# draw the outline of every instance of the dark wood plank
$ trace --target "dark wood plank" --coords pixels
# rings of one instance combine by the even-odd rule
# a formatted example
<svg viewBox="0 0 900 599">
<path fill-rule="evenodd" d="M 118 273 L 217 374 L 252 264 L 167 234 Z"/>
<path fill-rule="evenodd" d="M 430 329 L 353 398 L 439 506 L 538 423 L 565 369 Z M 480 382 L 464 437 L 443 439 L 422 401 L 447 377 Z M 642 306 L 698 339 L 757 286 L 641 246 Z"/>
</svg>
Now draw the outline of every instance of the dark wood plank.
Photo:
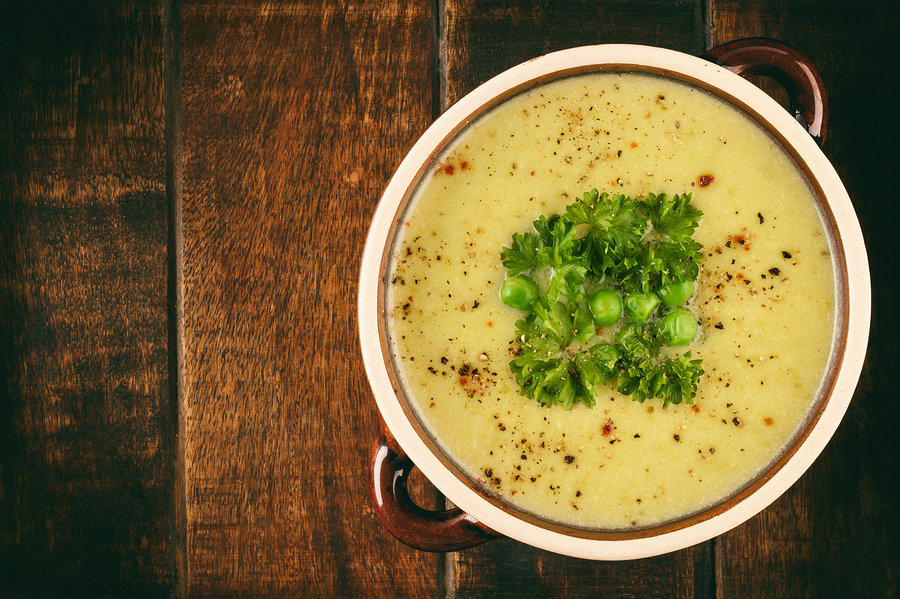
<svg viewBox="0 0 900 599">
<path fill-rule="evenodd" d="M 658 0 L 587 2 L 580 0 L 568 0 L 556 2 L 521 2 L 517 0 L 446 0 L 446 15 L 443 28 L 446 41 L 446 71 L 444 93 L 450 105 L 479 84 L 515 65 L 546 53 L 577 46 L 610 43 L 624 43 L 652 45 L 698 54 L 703 51 L 704 29 L 702 3 L 696 0 Z"/>
<path fill-rule="evenodd" d="M 164 157 L 163 2 L 3 3 L 0 12 L 0 314 L 0 596 L 169 597 L 173 582 L 170 554 L 172 451 L 167 355 L 167 213 Z"/>
<path fill-rule="evenodd" d="M 224 3 L 185 2 L 182 7 L 184 134 L 184 219 L 186 450 L 189 591 L 192 597 L 233 596 L 276 597 L 422 597 L 436 594 L 437 557 L 400 546 L 379 523 L 368 503 L 366 468 L 377 425 L 377 413 L 363 371 L 357 343 L 355 293 L 360 258 L 369 220 L 386 181 L 432 117 L 433 17 L 428 3 L 389 2 L 349 5 L 336 1 L 282 5 L 248 2 Z"/>
<path fill-rule="evenodd" d="M 604 596 L 628 598 L 689 598 L 714 596 L 714 558 L 713 543 L 707 543 L 681 551 L 647 559 L 618 562 L 600 562 L 559 556 L 509 540 L 500 540 L 483 547 L 452 555 L 452 578 L 449 588 L 456 599 L 484 597 L 517 599 L 558 597 L 571 599 Z"/>
<path fill-rule="evenodd" d="M 498 3 L 475 0 L 447 0 L 446 5 L 446 97 L 450 104 L 490 77 L 516 64 L 548 52 L 581 45 L 605 43 L 635 43 L 666 47 L 695 54 L 703 51 L 704 31 L 701 3 L 692 1 L 664 2 L 657 1 L 588 3 L 576 1 L 531 4 L 511 1 Z M 476 597 L 488 594 L 493 597 L 593 597 L 600 593 L 620 597 L 712 597 L 714 589 L 714 546 L 711 542 L 667 556 L 632 562 L 595 562 L 564 557 L 510 541 L 500 541 L 449 556 L 447 570 L 447 590 L 452 597 Z"/>
<path fill-rule="evenodd" d="M 877 1 L 858 5 L 837 1 L 815 3 L 771 1 L 711 0 L 712 45 L 748 35 L 780 38 L 808 55 L 820 70 L 828 92 L 830 108 L 829 133 L 823 149 L 843 179 L 860 218 L 868 249 L 873 285 L 874 309 L 868 356 L 862 379 L 846 418 L 824 453 L 797 485 L 762 514 L 723 538 L 719 593 L 725 597 L 896 597 L 900 575 L 900 518 L 896 509 L 896 473 L 900 464 L 900 450 L 895 429 L 896 392 L 893 371 L 898 361 L 896 300 L 900 275 L 894 247 L 899 204 L 885 197 L 884 175 L 900 171 L 896 143 L 900 129 L 890 110 L 900 91 L 894 72 L 897 53 L 893 33 L 900 24 L 900 8 L 895 2 Z"/>
</svg>

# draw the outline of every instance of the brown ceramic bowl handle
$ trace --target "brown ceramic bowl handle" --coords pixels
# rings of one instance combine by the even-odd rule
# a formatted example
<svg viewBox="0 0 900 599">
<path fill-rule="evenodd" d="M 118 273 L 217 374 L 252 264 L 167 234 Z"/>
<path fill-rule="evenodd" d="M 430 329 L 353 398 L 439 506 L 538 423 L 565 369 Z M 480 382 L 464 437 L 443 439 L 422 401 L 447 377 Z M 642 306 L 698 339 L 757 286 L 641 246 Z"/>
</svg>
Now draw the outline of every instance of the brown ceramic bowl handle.
<svg viewBox="0 0 900 599">
<path fill-rule="evenodd" d="M 414 465 L 401 449 L 382 421 L 380 433 L 373 448 L 370 464 L 370 496 L 377 515 L 389 532 L 402 542 L 416 549 L 435 552 L 456 551 L 472 547 L 501 536 L 458 508 L 440 511 L 427 510 L 415 504 L 410 497 L 407 488 L 408 475 Z"/>
<path fill-rule="evenodd" d="M 784 86 L 790 98 L 792 113 L 799 122 L 806 127 L 811 136 L 821 145 L 825 137 L 828 117 L 826 95 L 821 77 L 809 59 L 795 49 L 779 41 L 765 38 L 748 38 L 725 43 L 705 53 L 703 57 L 741 76 L 759 75 L 772 77 Z"/>
</svg>

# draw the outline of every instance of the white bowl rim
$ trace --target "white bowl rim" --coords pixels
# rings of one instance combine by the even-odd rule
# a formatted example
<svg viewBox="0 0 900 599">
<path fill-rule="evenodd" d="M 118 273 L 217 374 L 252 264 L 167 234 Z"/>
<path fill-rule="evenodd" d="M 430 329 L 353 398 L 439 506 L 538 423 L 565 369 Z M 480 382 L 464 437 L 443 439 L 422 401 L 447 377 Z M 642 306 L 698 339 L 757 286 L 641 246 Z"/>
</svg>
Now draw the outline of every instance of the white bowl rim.
<svg viewBox="0 0 900 599">
<path fill-rule="evenodd" d="M 837 429 L 852 399 L 864 362 L 871 316 L 871 284 L 863 236 L 851 201 L 835 169 L 805 129 L 763 91 L 745 79 L 702 58 L 663 48 L 626 44 L 609 44 L 579 47 L 547 54 L 506 70 L 459 100 L 434 122 L 409 151 L 386 188 L 374 214 L 361 263 L 358 302 L 359 336 L 365 367 L 381 415 L 396 440 L 420 470 L 453 503 L 495 531 L 538 548 L 575 557 L 603 560 L 621 560 L 648 557 L 683 549 L 719 535 L 745 522 L 768 506 L 798 480 L 820 454 Z M 808 435 L 787 463 L 750 495 L 718 515 L 681 529 L 641 538 L 606 540 L 567 534 L 530 523 L 492 504 L 450 473 L 419 436 L 397 398 L 385 367 L 379 330 L 380 309 L 377 290 L 383 284 L 382 259 L 392 225 L 405 194 L 419 174 L 423 157 L 428 157 L 454 129 L 481 114 L 480 108 L 505 92 L 554 73 L 599 65 L 614 65 L 635 70 L 650 69 L 694 79 L 735 98 L 767 120 L 802 159 L 824 193 L 824 199 L 832 211 L 846 259 L 847 268 L 847 343 L 828 403 Z"/>
</svg>

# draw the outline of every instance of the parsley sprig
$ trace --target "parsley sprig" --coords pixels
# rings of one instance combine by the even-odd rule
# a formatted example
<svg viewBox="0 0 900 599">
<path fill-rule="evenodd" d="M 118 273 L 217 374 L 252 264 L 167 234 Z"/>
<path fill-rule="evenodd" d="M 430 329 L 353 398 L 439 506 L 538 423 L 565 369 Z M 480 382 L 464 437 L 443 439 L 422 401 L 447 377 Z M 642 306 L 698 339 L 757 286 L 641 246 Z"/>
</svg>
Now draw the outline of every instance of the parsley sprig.
<svg viewBox="0 0 900 599">
<path fill-rule="evenodd" d="M 619 391 L 640 402 L 650 398 L 661 398 L 664 404 L 692 403 L 703 371 L 700 359 L 692 360 L 690 351 L 672 359 L 659 356 L 666 337 L 659 320 L 620 324 L 613 344 L 599 340 L 588 304 L 588 290 L 609 286 L 626 294 L 652 294 L 665 285 L 694 280 L 699 273 L 701 245 L 691 238 L 703 213 L 690 204 L 691 195 L 652 194 L 642 200 L 591 190 L 571 204 L 561 216 L 541 217 L 534 222 L 534 232 L 513 234 L 511 247 L 503 248 L 501 256 L 511 278 L 546 273 L 543 293 L 529 306 L 529 315 L 518 321 L 510 365 L 523 394 L 545 405 L 560 404 L 569 410 L 579 399 L 591 408 L 598 399 L 599 387 L 613 381 Z"/>
</svg>

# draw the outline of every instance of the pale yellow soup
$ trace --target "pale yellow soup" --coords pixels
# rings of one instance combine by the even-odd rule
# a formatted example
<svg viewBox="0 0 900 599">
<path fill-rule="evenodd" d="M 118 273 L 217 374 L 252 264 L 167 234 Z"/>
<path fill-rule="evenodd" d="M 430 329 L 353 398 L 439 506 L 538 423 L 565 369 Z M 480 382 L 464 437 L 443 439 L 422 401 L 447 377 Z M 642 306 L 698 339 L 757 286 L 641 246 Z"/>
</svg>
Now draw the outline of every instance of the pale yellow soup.
<svg viewBox="0 0 900 599">
<path fill-rule="evenodd" d="M 452 145 L 417 192 L 395 245 L 390 274 L 391 333 L 400 374 L 425 427 L 455 463 L 488 491 L 524 511 L 552 521 L 594 529 L 629 529 L 675 520 L 708 507 L 740 490 L 785 449 L 812 406 L 829 358 L 834 326 L 834 276 L 829 244 L 809 188 L 793 163 L 764 131 L 744 115 L 708 93 L 671 80 L 640 74 L 607 73 L 578 76 L 554 82 L 509 100 L 478 121 Z M 693 203 L 705 213 L 694 236 L 704 249 L 696 293 L 686 306 L 701 320 L 701 332 L 691 344 L 677 349 L 703 359 L 704 372 L 693 404 L 663 406 L 657 398 L 638 403 L 608 385 L 596 407 L 544 407 L 522 395 L 508 364 L 517 321 L 527 315 L 500 302 L 498 290 L 507 273 L 499 255 L 514 233 L 530 231 L 538 216 L 557 214 L 591 188 L 641 198 L 650 193 L 693 194 Z M 711 183 L 702 187 L 699 178 L 712 175 Z"/>
</svg>

